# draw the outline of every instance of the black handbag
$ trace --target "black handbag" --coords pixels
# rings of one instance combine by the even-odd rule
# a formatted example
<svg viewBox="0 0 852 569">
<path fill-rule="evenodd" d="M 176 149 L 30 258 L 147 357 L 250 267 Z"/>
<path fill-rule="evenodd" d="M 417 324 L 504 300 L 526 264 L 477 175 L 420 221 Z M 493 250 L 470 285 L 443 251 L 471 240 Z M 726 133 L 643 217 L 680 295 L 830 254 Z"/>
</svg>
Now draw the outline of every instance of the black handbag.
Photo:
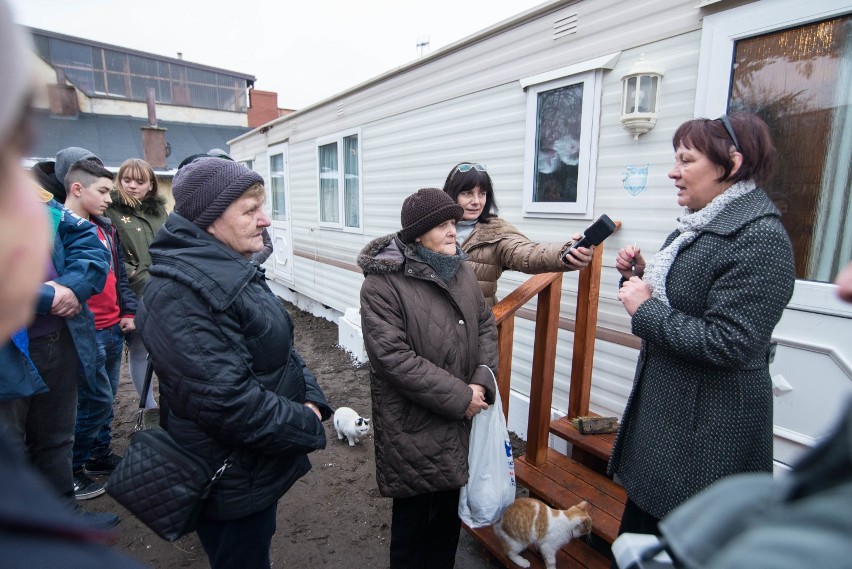
<svg viewBox="0 0 852 569">
<path fill-rule="evenodd" d="M 206 461 L 186 451 L 163 429 L 150 429 L 134 433 L 126 453 L 111 475 L 106 485 L 106 492 L 165 540 L 172 541 L 195 530 L 201 510 L 212 487 L 232 463 L 233 453 L 214 473 Z"/>
<path fill-rule="evenodd" d="M 140 404 L 139 422 L 125 455 L 111 474 L 106 486 L 106 492 L 165 540 L 172 541 L 195 530 L 200 512 L 212 487 L 232 463 L 235 453 L 231 454 L 215 473 L 205 460 L 185 450 L 163 429 L 141 430 L 145 399 L 143 395 Z M 147 393 L 153 370 L 149 359 L 143 393 Z"/>
</svg>

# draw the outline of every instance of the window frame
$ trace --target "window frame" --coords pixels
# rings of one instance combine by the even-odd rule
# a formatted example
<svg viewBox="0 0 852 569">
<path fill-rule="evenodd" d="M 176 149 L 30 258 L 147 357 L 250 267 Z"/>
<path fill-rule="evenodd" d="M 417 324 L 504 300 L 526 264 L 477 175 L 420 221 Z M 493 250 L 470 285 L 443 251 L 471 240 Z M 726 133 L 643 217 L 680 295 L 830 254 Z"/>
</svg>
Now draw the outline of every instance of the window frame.
<svg viewBox="0 0 852 569">
<path fill-rule="evenodd" d="M 621 55 L 620 51 L 520 80 L 520 84 L 527 92 L 525 148 L 523 190 L 523 216 L 534 218 L 593 219 L 597 164 L 602 98 L 603 72 L 614 68 Z M 583 82 L 583 96 L 580 142 L 580 159 L 578 174 L 577 201 L 572 203 L 548 202 L 536 202 L 532 199 L 535 185 L 538 105 L 538 93 Z"/>
<path fill-rule="evenodd" d="M 320 228 L 337 230 L 349 233 L 363 233 L 364 222 L 363 215 L 364 189 L 362 138 L 361 128 L 354 128 L 315 139 L 315 166 L 317 210 L 317 221 Z M 337 222 L 322 221 L 322 213 L 321 176 L 320 167 L 320 147 L 335 143 L 337 147 L 337 180 L 338 186 L 337 204 L 339 216 Z M 357 136 L 358 198 L 358 204 L 357 213 L 359 222 L 357 226 L 346 226 L 345 180 L 344 139 L 353 136 Z"/>
<path fill-rule="evenodd" d="M 726 113 L 730 90 L 731 68 L 736 41 L 828 19 L 849 13 L 848 0 L 823 0 L 818 7 L 798 0 L 775 0 L 771 3 L 761 2 L 737 7 L 707 16 L 703 19 L 694 113 L 695 117 L 715 117 Z M 852 317 L 852 306 L 837 299 L 833 283 L 797 279 L 792 298 L 787 308 L 811 312 Z"/>
<path fill-rule="evenodd" d="M 291 204 L 289 199 L 289 188 L 290 184 L 289 175 L 289 145 L 287 140 L 283 142 L 274 144 L 267 148 L 266 159 L 266 205 L 265 209 L 269 216 L 272 223 L 290 223 L 291 217 Z M 272 158 L 279 155 L 282 157 L 283 169 L 283 197 L 285 209 L 285 219 L 280 219 L 275 216 L 274 206 L 275 202 L 273 183 L 273 177 Z"/>
</svg>

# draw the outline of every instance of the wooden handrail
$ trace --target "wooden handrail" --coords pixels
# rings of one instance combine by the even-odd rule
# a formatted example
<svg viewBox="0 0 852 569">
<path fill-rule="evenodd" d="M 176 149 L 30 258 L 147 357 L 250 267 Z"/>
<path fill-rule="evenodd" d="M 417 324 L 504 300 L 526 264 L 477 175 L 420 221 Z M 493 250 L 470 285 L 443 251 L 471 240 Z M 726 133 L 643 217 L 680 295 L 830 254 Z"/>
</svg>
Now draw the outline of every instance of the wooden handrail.
<svg viewBox="0 0 852 569">
<path fill-rule="evenodd" d="M 552 273 L 545 273 L 534 275 L 498 303 L 492 309 L 498 326 L 506 319 L 512 315 L 536 295 L 552 283 L 555 279 L 561 279 L 563 273 L 557 272 Z"/>
<path fill-rule="evenodd" d="M 537 294 L 538 299 L 536 312 L 526 454 L 526 461 L 536 466 L 546 464 L 550 428 L 558 329 L 563 273 L 545 273 L 533 276 L 492 308 L 498 329 L 499 356 L 497 381 L 505 414 L 508 418 L 515 317 L 516 312 Z M 568 418 L 589 414 L 589 407 L 602 262 L 604 245 L 596 246 L 590 266 L 579 273 L 577 303 L 568 409 Z M 621 223 L 616 221 L 616 228 L 620 229 Z"/>
<path fill-rule="evenodd" d="M 557 281 L 561 293 L 562 273 L 541 273 L 533 276 L 516 289 L 492 308 L 498 330 L 498 347 L 499 353 L 497 382 L 500 393 L 504 414 L 508 420 L 514 334 L 515 313 L 535 296 L 552 286 Z M 557 324 L 558 322 L 558 300 L 557 302 Z"/>
</svg>

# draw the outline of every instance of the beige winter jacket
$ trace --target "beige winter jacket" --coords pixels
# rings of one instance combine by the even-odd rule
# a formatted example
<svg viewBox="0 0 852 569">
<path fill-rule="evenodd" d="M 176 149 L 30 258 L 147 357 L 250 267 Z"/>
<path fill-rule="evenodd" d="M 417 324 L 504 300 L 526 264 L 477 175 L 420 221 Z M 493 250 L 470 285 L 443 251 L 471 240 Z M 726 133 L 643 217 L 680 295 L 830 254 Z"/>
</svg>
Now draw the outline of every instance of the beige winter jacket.
<svg viewBox="0 0 852 569">
<path fill-rule="evenodd" d="M 529 274 L 566 271 L 571 268 L 560 260 L 562 255 L 572 244 L 572 240 L 565 243 L 539 243 L 530 240 L 516 229 L 512 224 L 498 217 L 493 217 L 486 223 L 478 222 L 472 232 L 460 247 L 470 256 L 467 262 L 473 269 L 483 294 L 490 307 L 496 304 L 497 282 L 504 270 L 513 270 Z"/>
</svg>

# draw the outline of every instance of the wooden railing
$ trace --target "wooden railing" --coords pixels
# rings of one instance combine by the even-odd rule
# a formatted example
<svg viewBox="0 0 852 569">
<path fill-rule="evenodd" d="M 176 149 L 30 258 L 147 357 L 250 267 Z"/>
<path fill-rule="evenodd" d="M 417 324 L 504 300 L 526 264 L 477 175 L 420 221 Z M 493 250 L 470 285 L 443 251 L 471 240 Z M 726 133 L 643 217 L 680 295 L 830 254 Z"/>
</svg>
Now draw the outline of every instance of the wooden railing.
<svg viewBox="0 0 852 569">
<path fill-rule="evenodd" d="M 531 464 L 540 465 L 546 461 L 551 415 L 562 282 L 562 273 L 546 273 L 533 276 L 493 307 L 498 330 L 499 355 L 498 382 L 504 413 L 508 416 L 511 381 L 515 312 L 537 295 L 537 301 L 531 382 L 526 457 Z M 588 414 L 593 360 L 603 246 L 599 246 L 595 250 L 590 266 L 579 273 L 576 319 L 568 410 L 568 418 Z"/>
<path fill-rule="evenodd" d="M 626 497 L 622 488 L 599 472 L 586 465 L 590 461 L 581 458 L 582 463 L 548 448 L 548 435 L 570 430 L 571 423 L 564 418 L 551 422 L 551 414 L 563 273 L 547 273 L 533 276 L 492 308 L 498 328 L 499 358 L 498 381 L 504 412 L 508 419 L 510 396 L 516 311 L 537 296 L 526 454 L 515 458 L 516 477 L 519 484 L 525 486 L 530 494 L 561 509 L 587 499 L 592 513 L 594 535 L 605 542 L 602 547 L 583 540 L 573 540 L 559 551 L 557 566 L 596 569 L 609 569 L 610 561 L 606 550 L 616 533 Z M 590 266 L 579 273 L 571 380 L 567 409 L 570 417 L 588 415 L 603 249 L 600 245 L 595 252 Z M 507 567 L 516 567 L 507 557 L 492 527 L 474 529 L 464 526 L 492 555 Z M 533 569 L 543 569 L 544 564 L 539 556 L 525 553 Z M 577 448 L 585 443 L 573 443 L 572 456 L 589 452 Z"/>
</svg>

